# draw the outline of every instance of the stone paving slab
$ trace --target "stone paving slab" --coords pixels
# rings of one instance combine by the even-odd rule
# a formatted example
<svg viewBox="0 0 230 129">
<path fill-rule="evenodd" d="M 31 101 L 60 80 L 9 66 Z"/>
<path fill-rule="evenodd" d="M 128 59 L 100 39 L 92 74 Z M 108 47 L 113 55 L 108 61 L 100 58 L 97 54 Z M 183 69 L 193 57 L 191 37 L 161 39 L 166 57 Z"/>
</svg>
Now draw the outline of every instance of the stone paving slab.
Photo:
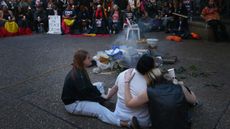
<svg viewBox="0 0 230 129">
<path fill-rule="evenodd" d="M 11 103 L 6 105 L 7 106 L 1 106 L 0 109 L 1 110 L 0 115 L 0 124 L 1 122 L 0 128 L 5 129 L 26 129 L 26 128 L 30 129 L 35 128 L 46 129 L 57 128 L 55 129 L 61 128 L 65 128 L 72 129 L 76 127 L 71 126 L 66 122 L 59 119 L 58 119 L 51 114 L 39 109 L 35 106 L 19 100 L 15 101 L 12 101 L 11 99 Z"/>
<path fill-rule="evenodd" d="M 230 105 L 229 107 L 230 101 L 228 104 L 228 107 L 224 113 L 223 111 L 223 115 L 224 116 L 220 117 L 220 122 L 217 126 L 217 129 L 225 129 L 226 127 L 229 128 L 230 126 Z"/>
</svg>

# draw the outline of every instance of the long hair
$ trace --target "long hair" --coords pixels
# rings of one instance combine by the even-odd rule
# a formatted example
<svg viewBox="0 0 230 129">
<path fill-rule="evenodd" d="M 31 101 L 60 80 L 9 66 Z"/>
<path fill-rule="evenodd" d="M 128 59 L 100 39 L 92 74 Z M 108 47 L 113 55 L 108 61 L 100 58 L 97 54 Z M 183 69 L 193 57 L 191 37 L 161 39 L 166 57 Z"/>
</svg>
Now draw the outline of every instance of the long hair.
<svg viewBox="0 0 230 129">
<path fill-rule="evenodd" d="M 72 66 L 75 68 L 82 69 L 84 69 L 84 61 L 87 57 L 88 54 L 90 54 L 86 51 L 81 49 L 77 51 L 76 51 L 74 55 L 73 60 Z"/>
<path fill-rule="evenodd" d="M 171 83 L 175 84 L 174 83 L 169 74 L 168 71 L 165 71 L 158 68 L 155 68 L 151 70 L 147 73 L 147 76 L 150 80 L 150 84 L 148 85 L 153 86 L 154 86 L 158 84 L 167 84 Z"/>
</svg>

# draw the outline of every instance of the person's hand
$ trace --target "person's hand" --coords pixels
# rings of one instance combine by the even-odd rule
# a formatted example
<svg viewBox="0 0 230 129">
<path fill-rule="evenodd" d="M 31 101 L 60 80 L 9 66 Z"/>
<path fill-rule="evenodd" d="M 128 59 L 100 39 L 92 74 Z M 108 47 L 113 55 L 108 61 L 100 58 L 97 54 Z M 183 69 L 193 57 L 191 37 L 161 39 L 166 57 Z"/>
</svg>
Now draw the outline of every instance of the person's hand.
<svg viewBox="0 0 230 129">
<path fill-rule="evenodd" d="M 135 74 L 136 73 L 132 74 L 133 70 L 134 69 L 129 69 L 129 70 L 125 72 L 125 83 L 130 83 L 130 82 L 133 78 Z"/>
<path fill-rule="evenodd" d="M 183 81 L 179 81 L 176 79 L 174 79 L 172 80 L 173 84 L 177 85 L 184 86 L 184 82 Z"/>
<path fill-rule="evenodd" d="M 24 20 L 26 20 L 26 17 L 27 16 L 23 15 L 22 20 L 26 21 Z"/>
<path fill-rule="evenodd" d="M 106 95 L 106 99 L 111 99 L 112 95 L 110 98 L 109 95 L 110 93 L 111 95 L 111 88 L 108 88 L 108 91 Z"/>
<path fill-rule="evenodd" d="M 110 88 L 108 88 L 108 90 L 107 94 L 103 94 L 100 96 L 107 100 L 111 99 L 112 98 L 111 91 L 112 93 L 114 89 Z"/>
</svg>

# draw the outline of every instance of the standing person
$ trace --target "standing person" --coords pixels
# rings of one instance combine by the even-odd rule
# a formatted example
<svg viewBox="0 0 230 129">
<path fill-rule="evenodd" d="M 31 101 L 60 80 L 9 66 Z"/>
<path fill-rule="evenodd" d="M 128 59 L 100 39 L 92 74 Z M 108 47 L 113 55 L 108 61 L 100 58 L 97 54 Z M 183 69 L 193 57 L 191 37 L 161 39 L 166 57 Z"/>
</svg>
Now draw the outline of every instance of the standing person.
<svg viewBox="0 0 230 129">
<path fill-rule="evenodd" d="M 125 103 L 127 107 L 132 108 L 140 107 L 148 102 L 148 107 L 151 119 L 152 127 L 154 129 L 190 129 L 191 124 L 189 120 L 189 112 L 188 112 L 190 104 L 196 104 L 197 100 L 195 94 L 186 87 L 184 86 L 182 82 L 178 82 L 178 81 L 174 79 L 173 81 L 166 79 L 166 75 L 163 75 L 160 69 L 153 69 L 147 73 L 145 77 L 148 84 L 148 88 L 137 96 L 132 96 L 131 93 L 132 91 L 131 86 L 134 82 L 133 78 L 134 79 L 136 75 L 132 74 L 132 69 L 125 73 Z"/>
<path fill-rule="evenodd" d="M 72 65 L 73 67 L 67 75 L 65 79 L 64 85 L 61 98 L 65 106 L 66 111 L 72 114 L 89 116 L 96 117 L 102 121 L 111 124 L 118 126 L 125 126 L 127 127 L 131 125 L 131 120 L 123 121 L 114 115 L 114 113 L 109 110 L 105 107 L 99 104 L 99 103 L 103 103 L 107 98 L 108 100 L 108 96 L 104 94 L 102 89 L 103 89 L 101 85 L 95 86 L 91 83 L 89 76 L 86 70 L 87 67 L 91 65 L 91 58 L 88 52 L 84 50 L 78 50 L 75 54 L 73 59 L 73 63 Z M 135 120 L 135 117 L 133 117 L 133 120 Z M 133 125 L 135 128 L 134 124 Z"/>
<path fill-rule="evenodd" d="M 222 40 L 226 40 L 228 39 L 228 35 L 226 29 L 224 25 L 220 20 L 220 16 L 219 11 L 217 7 L 214 2 L 214 0 L 209 0 L 208 4 L 209 5 L 205 7 L 202 11 L 201 16 L 205 21 L 212 29 L 214 34 L 215 40 L 217 42 L 221 40 L 221 39 L 222 38 Z M 218 30 L 219 26 L 221 30 L 221 34 L 223 36 L 221 38 L 218 34 Z"/>
<path fill-rule="evenodd" d="M 110 94 L 108 94 L 109 99 L 113 94 L 117 93 L 117 98 L 116 107 L 114 113 L 117 117 L 123 120 L 127 120 L 131 118 L 132 116 L 136 116 L 137 120 L 139 121 L 139 125 L 142 127 L 148 127 L 151 125 L 150 118 L 148 110 L 147 104 L 144 104 L 140 106 L 133 108 L 127 107 L 125 104 L 125 87 L 126 81 L 124 80 L 124 76 L 126 71 L 120 73 L 117 78 L 115 84 L 112 88 Z M 139 60 L 135 69 L 134 68 L 134 72 L 136 76 L 134 76 L 132 82 L 130 83 L 130 87 L 132 96 L 138 96 L 147 89 L 147 85 L 145 77 L 148 72 L 155 67 L 155 62 L 153 58 L 151 56 L 147 55 L 143 55 Z"/>
<path fill-rule="evenodd" d="M 2 10 L 0 10 L 0 38 L 6 36 L 6 31 L 4 27 L 5 23 L 5 19 L 3 17 L 4 14 Z"/>
</svg>

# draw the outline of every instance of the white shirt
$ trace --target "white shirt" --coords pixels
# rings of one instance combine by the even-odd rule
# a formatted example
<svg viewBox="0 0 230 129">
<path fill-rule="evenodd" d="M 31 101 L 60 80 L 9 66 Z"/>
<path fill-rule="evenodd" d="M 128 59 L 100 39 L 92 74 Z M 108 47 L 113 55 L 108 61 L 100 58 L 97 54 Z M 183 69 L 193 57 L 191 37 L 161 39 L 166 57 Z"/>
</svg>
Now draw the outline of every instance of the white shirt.
<svg viewBox="0 0 230 129">
<path fill-rule="evenodd" d="M 147 104 L 145 104 L 139 107 L 133 108 L 128 108 L 125 104 L 125 85 L 124 74 L 127 70 L 118 75 L 116 82 L 117 87 L 118 85 L 117 99 L 116 108 L 114 112 L 116 116 L 120 118 L 122 120 L 129 120 L 134 116 L 136 116 L 138 120 L 140 125 L 143 127 L 148 127 L 150 124 L 150 118 L 148 110 Z M 135 75 L 130 83 L 130 88 L 132 97 L 137 96 L 147 90 L 147 85 L 146 80 L 145 80 L 143 75 L 138 72 L 138 71 L 134 69 Z"/>
</svg>

